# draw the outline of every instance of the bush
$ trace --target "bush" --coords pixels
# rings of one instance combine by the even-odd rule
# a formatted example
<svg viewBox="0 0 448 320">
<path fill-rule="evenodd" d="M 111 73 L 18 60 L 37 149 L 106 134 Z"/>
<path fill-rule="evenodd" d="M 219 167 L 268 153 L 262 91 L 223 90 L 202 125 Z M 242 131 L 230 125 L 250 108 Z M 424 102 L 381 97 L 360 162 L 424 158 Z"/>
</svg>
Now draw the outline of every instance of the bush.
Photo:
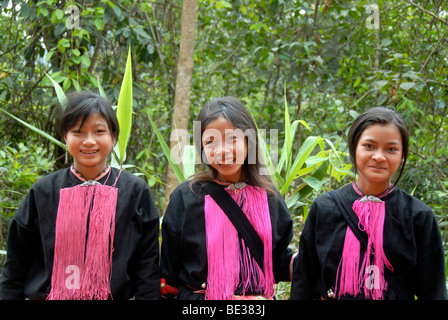
<svg viewBox="0 0 448 320">
<path fill-rule="evenodd" d="M 5 250 L 6 246 L 6 237 L 9 222 L 16 211 L 20 203 L 35 181 L 44 175 L 48 174 L 52 169 L 55 161 L 47 159 L 47 154 L 42 147 L 32 144 L 28 146 L 20 142 L 17 146 L 12 146 L 6 145 L 0 151 L 0 223 L 0 250 Z M 0 255 L 0 267 L 3 263 L 4 255 Z"/>
</svg>

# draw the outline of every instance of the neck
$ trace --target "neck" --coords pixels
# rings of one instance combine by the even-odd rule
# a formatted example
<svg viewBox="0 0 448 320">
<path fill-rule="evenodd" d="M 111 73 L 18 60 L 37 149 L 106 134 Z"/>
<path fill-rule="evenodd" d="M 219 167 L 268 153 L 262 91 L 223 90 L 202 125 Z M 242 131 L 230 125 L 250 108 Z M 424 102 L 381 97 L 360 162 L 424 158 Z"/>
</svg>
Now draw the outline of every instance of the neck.
<svg viewBox="0 0 448 320">
<path fill-rule="evenodd" d="M 390 181 L 389 181 L 385 183 L 373 183 L 369 181 L 366 182 L 358 179 L 356 182 L 356 184 L 360 190 L 361 190 L 364 195 L 371 195 L 375 196 L 379 195 L 384 192 L 387 188 L 389 188 L 391 184 Z"/>
<path fill-rule="evenodd" d="M 82 166 L 79 169 L 76 164 L 75 162 L 73 165 L 73 166 L 78 173 L 86 180 L 94 180 L 100 176 L 100 174 L 106 170 L 108 165 L 107 166 L 107 162 L 101 169 L 99 168 L 86 168 Z"/>
</svg>

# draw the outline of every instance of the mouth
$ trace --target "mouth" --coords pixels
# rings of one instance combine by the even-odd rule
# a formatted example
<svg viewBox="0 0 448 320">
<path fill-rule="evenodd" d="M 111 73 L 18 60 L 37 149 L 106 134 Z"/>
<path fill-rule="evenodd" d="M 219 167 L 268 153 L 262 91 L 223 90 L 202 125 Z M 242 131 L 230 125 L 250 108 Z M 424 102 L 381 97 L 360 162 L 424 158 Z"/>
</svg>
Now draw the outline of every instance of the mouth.
<svg viewBox="0 0 448 320">
<path fill-rule="evenodd" d="M 80 150 L 81 153 L 87 155 L 94 155 L 100 151 L 98 150 Z"/>
<path fill-rule="evenodd" d="M 228 159 L 226 160 L 222 160 L 221 162 L 217 162 L 217 164 L 223 167 L 228 167 L 233 165 L 234 164 L 234 160 L 232 159 Z"/>
<path fill-rule="evenodd" d="M 386 170 L 386 168 L 374 166 L 369 166 L 372 170 L 381 171 L 382 171 Z"/>
</svg>

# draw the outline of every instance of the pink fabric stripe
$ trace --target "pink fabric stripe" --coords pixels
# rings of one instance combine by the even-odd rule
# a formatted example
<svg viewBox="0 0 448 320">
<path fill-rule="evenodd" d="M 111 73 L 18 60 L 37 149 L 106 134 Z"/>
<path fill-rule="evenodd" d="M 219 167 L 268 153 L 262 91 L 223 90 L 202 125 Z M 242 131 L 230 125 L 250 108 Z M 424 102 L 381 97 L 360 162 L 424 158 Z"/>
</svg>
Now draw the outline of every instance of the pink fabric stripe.
<svg viewBox="0 0 448 320">
<path fill-rule="evenodd" d="M 60 198 L 56 223 L 54 259 L 50 293 L 46 299 L 53 300 L 106 299 L 111 295 L 110 289 L 113 243 L 115 227 L 115 215 L 118 189 L 104 185 L 85 186 L 77 185 L 77 186 L 60 190 Z"/>
<path fill-rule="evenodd" d="M 208 269 L 206 300 L 232 300 L 236 289 L 241 279 L 243 286 L 243 293 L 252 290 L 259 290 L 267 297 L 271 297 L 274 292 L 274 283 L 272 257 L 272 232 L 266 190 L 248 185 L 237 193 L 231 190 L 225 189 L 240 206 L 262 239 L 264 246 L 264 270 L 262 270 L 254 260 L 244 242 L 241 251 L 238 240 L 238 232 L 222 210 L 208 194 L 205 198 L 204 209 L 205 213 Z M 255 286 L 253 289 L 251 280 L 255 280 Z"/>
</svg>

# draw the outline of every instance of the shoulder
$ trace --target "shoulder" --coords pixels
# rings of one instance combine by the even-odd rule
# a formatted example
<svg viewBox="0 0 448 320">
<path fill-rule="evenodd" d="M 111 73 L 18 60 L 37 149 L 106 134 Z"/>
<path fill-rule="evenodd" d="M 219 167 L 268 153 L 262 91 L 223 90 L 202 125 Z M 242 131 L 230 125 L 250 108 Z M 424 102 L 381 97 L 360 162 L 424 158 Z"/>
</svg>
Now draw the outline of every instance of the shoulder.
<svg viewBox="0 0 448 320">
<path fill-rule="evenodd" d="M 113 174 L 112 178 L 115 179 L 119 175 L 120 175 L 118 179 L 117 185 L 120 189 L 120 186 L 126 188 L 135 187 L 143 189 L 148 189 L 149 191 L 149 187 L 147 183 L 140 177 L 127 171 L 123 170 L 120 173 L 120 169 L 116 168 L 112 168 Z"/>
<path fill-rule="evenodd" d="M 69 174 L 69 170 L 68 168 L 64 168 L 49 174 L 39 179 L 35 182 L 31 188 L 32 191 L 42 191 L 46 192 L 50 191 L 56 187 L 60 188 L 65 186 L 65 184 L 67 184 Z"/>
<path fill-rule="evenodd" d="M 432 210 L 429 206 L 419 199 L 414 196 L 411 195 L 405 191 L 401 189 L 397 188 L 397 195 L 400 207 L 401 206 L 402 206 L 407 209 L 416 212 L 432 212 Z"/>
<path fill-rule="evenodd" d="M 205 182 L 200 181 L 196 182 L 194 182 L 190 180 L 186 180 L 178 185 L 171 193 L 170 196 L 170 200 L 173 199 L 180 199 L 178 198 L 184 199 L 190 201 L 197 201 L 203 198 L 205 194 L 205 192 L 202 188 Z"/>
<path fill-rule="evenodd" d="M 403 190 L 397 188 L 396 193 L 396 208 L 394 208 L 404 219 L 409 221 L 416 225 L 422 225 L 431 224 L 435 223 L 435 216 L 432 209 L 429 206 L 419 199 Z"/>
</svg>

